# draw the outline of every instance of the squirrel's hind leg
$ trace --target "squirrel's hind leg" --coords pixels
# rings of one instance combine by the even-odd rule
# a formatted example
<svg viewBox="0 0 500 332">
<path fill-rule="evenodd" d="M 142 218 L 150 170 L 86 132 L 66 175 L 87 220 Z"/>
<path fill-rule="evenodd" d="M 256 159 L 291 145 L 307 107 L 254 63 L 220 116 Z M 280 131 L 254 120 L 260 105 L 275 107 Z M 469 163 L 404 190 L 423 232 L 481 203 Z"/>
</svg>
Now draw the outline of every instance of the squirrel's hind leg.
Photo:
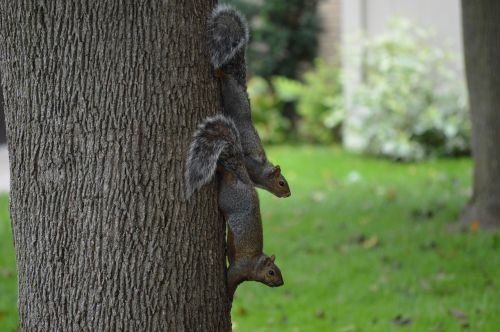
<svg viewBox="0 0 500 332">
<path fill-rule="evenodd" d="M 230 265 L 227 272 L 227 293 L 229 301 L 232 303 L 236 289 L 239 283 L 237 281 L 236 274 L 234 270 L 234 265 Z"/>
</svg>

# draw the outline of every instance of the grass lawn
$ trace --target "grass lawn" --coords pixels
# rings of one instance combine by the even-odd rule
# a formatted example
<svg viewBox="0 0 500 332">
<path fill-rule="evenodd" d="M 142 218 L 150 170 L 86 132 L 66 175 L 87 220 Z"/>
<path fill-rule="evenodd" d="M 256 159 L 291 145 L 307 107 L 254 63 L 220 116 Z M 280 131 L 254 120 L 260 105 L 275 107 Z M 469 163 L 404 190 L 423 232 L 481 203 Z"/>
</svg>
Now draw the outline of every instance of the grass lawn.
<svg viewBox="0 0 500 332">
<path fill-rule="evenodd" d="M 15 259 L 9 215 L 8 204 L 8 198 L 7 194 L 0 194 L 0 331 L 5 332 L 17 331 L 17 320 L 16 301 L 17 297 L 16 290 L 16 278 Z"/>
<path fill-rule="evenodd" d="M 276 147 L 268 150 L 272 160 L 279 162 L 292 190 L 292 197 L 280 200 L 260 191 L 267 254 L 275 254 L 285 280 L 285 287 L 271 289 L 257 283 L 244 283 L 238 288 L 232 314 L 235 331 L 463 331 L 499 331 L 500 322 L 500 235 L 482 231 L 480 226 L 465 232 L 449 232 L 447 225 L 456 218 L 467 199 L 470 189 L 471 162 L 467 159 L 434 161 L 418 164 L 402 164 L 351 155 L 334 148 Z M 0 331 L 14 330 L 16 326 L 15 301 L 15 271 L 10 228 L 7 213 L 7 197 L 2 195 L 0 204 Z"/>
</svg>

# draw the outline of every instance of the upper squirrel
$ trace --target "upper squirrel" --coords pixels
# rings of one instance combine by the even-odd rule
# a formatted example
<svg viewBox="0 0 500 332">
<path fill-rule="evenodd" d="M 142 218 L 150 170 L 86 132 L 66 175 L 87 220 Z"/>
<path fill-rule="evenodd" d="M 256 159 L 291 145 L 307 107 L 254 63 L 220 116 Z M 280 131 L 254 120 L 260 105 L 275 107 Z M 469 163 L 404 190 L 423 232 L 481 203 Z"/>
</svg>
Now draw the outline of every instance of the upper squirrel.
<svg viewBox="0 0 500 332">
<path fill-rule="evenodd" d="M 248 24 L 244 16 L 235 9 L 227 5 L 218 5 L 212 12 L 208 22 L 209 37 L 208 44 L 210 52 L 211 63 L 215 70 L 223 69 L 227 73 L 236 78 L 239 84 L 246 87 L 246 66 L 245 53 L 246 47 L 249 41 L 249 31 Z"/>
<path fill-rule="evenodd" d="M 258 198 L 257 193 L 250 179 L 243 162 L 243 152 L 237 128 L 232 120 L 222 115 L 218 115 L 204 120 L 195 133 L 191 144 L 187 161 L 186 171 L 187 193 L 188 197 L 195 191 L 210 180 L 218 169 L 221 173 L 219 180 L 219 208 L 223 214 L 228 224 L 228 248 L 229 266 L 227 279 L 228 296 L 231 301 L 239 283 L 248 280 L 258 281 L 272 287 L 281 286 L 283 282 L 280 270 L 274 263 L 274 256 L 269 257 L 263 253 L 263 232 Z"/>
<path fill-rule="evenodd" d="M 252 123 L 250 103 L 246 88 L 246 69 L 245 52 L 249 39 L 249 29 L 245 18 L 237 10 L 225 5 L 220 5 L 215 8 L 209 19 L 209 47 L 211 54 L 211 63 L 221 81 L 221 90 L 224 114 L 233 120 L 240 134 L 243 151 L 245 158 L 245 165 L 252 181 L 255 185 L 269 191 L 279 197 L 290 197 L 290 189 L 286 180 L 282 174 L 279 166 L 274 166 L 267 158 L 259 136 Z"/>
</svg>

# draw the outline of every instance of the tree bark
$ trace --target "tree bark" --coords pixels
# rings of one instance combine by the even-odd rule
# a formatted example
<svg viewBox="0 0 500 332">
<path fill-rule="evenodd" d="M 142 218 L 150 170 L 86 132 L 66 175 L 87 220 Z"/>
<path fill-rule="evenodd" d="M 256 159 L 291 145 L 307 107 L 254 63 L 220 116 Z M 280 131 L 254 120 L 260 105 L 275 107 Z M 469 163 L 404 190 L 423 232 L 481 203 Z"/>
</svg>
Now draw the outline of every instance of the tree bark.
<svg viewBox="0 0 500 332">
<path fill-rule="evenodd" d="M 6 141 L 6 130 L 5 121 L 4 110 L 3 93 L 1 83 L 1 71 L 0 73 L 0 144 L 4 144 Z"/>
<path fill-rule="evenodd" d="M 468 224 L 475 221 L 479 222 L 481 226 L 500 226 L 500 74 L 500 25 L 498 18 L 500 11 L 500 2 L 496 0 L 462 0 L 463 25 L 465 60 L 471 109 L 472 131 L 472 147 L 474 162 L 474 179 L 473 196 L 460 219 L 462 224 Z"/>
<path fill-rule="evenodd" d="M 224 245 L 224 224 L 218 212 L 215 182 L 195 195 L 189 202 L 182 202 L 184 161 L 190 138 L 198 122 L 219 111 L 219 96 L 216 83 L 212 78 L 205 44 L 206 20 L 216 1 L 191 0 L 109 1 L 89 0 L 15 1 L 1 0 L 0 5 L 0 69 L 2 73 L 11 167 L 11 213 L 17 261 L 20 329 L 26 331 L 230 331 L 229 305 L 226 299 Z"/>
</svg>

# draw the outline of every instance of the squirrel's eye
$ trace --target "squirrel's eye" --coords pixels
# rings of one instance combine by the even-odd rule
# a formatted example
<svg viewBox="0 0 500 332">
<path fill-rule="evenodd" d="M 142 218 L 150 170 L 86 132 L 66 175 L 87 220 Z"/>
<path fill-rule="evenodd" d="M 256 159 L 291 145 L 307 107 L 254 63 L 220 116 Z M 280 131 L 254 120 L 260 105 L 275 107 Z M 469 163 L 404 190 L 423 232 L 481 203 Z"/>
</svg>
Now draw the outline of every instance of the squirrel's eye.
<svg viewBox="0 0 500 332">
<path fill-rule="evenodd" d="M 281 180 L 280 179 L 279 184 L 280 186 L 284 186 L 285 184 L 285 182 Z"/>
<path fill-rule="evenodd" d="M 269 270 L 268 273 L 270 276 L 274 276 L 275 274 L 273 270 Z"/>
</svg>

